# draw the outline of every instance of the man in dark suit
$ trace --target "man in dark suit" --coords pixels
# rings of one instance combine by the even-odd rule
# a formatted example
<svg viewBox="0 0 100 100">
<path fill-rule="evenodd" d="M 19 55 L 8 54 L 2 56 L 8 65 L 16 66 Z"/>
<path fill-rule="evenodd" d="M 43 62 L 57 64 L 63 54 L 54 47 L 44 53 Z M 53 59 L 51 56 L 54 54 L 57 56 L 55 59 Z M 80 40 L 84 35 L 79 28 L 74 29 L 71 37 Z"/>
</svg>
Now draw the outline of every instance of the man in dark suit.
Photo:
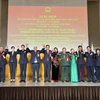
<svg viewBox="0 0 100 100">
<path fill-rule="evenodd" d="M 41 51 L 37 50 L 37 46 L 36 45 L 33 49 L 32 51 L 31 49 L 31 60 L 33 72 L 33 81 L 34 83 L 36 79 L 35 78 L 35 69 L 37 72 L 37 82 L 40 82 L 39 78 L 40 76 L 39 75 L 40 61 L 40 52 Z"/>
<path fill-rule="evenodd" d="M 95 82 L 94 73 L 94 58 L 95 60 L 94 56 L 94 52 L 91 51 L 91 47 L 89 46 L 87 46 L 87 52 L 85 52 L 86 62 L 87 71 L 88 77 L 88 82 L 92 82 L 90 81 Z"/>
<path fill-rule="evenodd" d="M 100 49 L 98 48 L 97 47 L 95 57 L 95 61 L 96 73 L 96 78 L 97 82 L 100 82 Z"/>
<path fill-rule="evenodd" d="M 6 59 L 6 53 L 5 53 L 3 48 L 4 47 L 0 46 L 0 82 L 3 81 L 1 82 L 5 82 L 5 71 Z"/>
<path fill-rule="evenodd" d="M 49 81 L 47 82 L 51 82 L 50 80 L 50 76 L 51 62 L 51 57 L 52 51 L 48 49 L 50 49 L 50 45 L 46 45 L 46 49 L 44 44 L 43 46 L 43 50 L 42 48 L 41 52 L 44 53 L 44 80 L 45 78 L 44 82 Z"/>
<path fill-rule="evenodd" d="M 17 52 L 15 51 L 15 47 L 13 45 L 11 48 L 12 51 L 10 51 L 9 52 L 8 47 L 6 47 L 5 52 L 10 55 L 9 61 L 10 69 L 10 78 L 11 78 L 10 82 L 15 82 L 15 73 L 17 62 L 17 57 L 16 59 Z"/>
<path fill-rule="evenodd" d="M 20 82 L 26 82 L 26 69 L 28 61 L 27 54 L 29 52 L 29 48 L 27 46 L 29 44 L 26 44 L 26 49 L 25 50 L 25 45 L 23 44 L 21 45 L 21 49 L 20 51 L 18 47 L 17 52 L 19 55 L 20 53 L 20 60 L 19 60 L 21 72 L 21 77 Z"/>
<path fill-rule="evenodd" d="M 78 57 L 77 59 L 78 71 L 79 82 L 82 82 L 80 81 L 84 82 L 84 67 L 85 63 L 84 58 L 84 54 L 83 49 L 81 45 L 79 45 L 78 48 L 78 52 L 77 52 L 79 56 Z"/>
</svg>

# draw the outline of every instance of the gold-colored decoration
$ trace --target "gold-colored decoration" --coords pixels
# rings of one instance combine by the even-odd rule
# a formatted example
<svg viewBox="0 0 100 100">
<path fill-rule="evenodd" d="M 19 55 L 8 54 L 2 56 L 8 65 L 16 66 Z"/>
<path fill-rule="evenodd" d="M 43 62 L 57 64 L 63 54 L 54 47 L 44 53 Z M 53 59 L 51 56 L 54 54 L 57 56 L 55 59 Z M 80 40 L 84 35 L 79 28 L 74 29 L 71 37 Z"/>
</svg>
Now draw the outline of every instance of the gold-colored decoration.
<svg viewBox="0 0 100 100">
<path fill-rule="evenodd" d="M 50 11 L 51 13 L 51 8 L 50 7 L 46 7 L 45 10 L 45 12 L 49 13 Z"/>
</svg>

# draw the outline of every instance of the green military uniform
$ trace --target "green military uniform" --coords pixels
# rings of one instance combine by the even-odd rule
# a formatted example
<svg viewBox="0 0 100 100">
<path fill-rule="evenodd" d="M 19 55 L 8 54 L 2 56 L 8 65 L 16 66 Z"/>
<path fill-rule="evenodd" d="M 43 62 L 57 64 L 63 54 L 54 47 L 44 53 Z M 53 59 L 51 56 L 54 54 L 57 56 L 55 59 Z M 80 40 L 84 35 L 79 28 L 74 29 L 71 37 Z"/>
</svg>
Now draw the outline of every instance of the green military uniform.
<svg viewBox="0 0 100 100">
<path fill-rule="evenodd" d="M 68 81 L 69 80 L 68 76 L 68 72 L 70 65 L 70 58 L 69 60 L 70 56 L 69 58 L 69 53 L 64 53 L 66 54 L 63 53 L 59 55 L 60 60 L 61 58 L 60 65 L 62 69 L 62 81 Z"/>
</svg>

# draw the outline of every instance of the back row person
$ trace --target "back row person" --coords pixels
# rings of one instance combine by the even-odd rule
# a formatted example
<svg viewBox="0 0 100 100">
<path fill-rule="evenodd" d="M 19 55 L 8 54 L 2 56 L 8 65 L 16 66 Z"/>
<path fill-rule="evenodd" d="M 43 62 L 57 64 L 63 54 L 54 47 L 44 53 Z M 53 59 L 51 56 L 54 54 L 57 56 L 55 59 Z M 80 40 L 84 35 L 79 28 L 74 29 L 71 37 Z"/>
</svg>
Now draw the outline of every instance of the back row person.
<svg viewBox="0 0 100 100">
<path fill-rule="evenodd" d="M 34 71 L 37 70 L 37 79 L 38 83 L 40 81 L 39 78 L 39 71 L 40 57 L 40 53 L 44 53 L 44 80 L 45 78 L 44 82 L 49 81 L 50 83 L 50 69 L 52 60 L 51 59 L 52 54 L 53 54 L 51 50 L 50 49 L 49 51 L 50 47 L 49 45 L 46 45 L 46 50 L 44 45 L 42 49 L 43 50 L 37 50 L 37 47 L 34 47 L 34 50 L 30 50 L 28 47 L 28 43 L 26 46 L 26 51 L 25 49 L 25 45 L 21 45 L 21 50 L 18 49 L 16 53 L 15 52 L 13 49 L 15 48 L 13 46 L 12 48 L 12 52 L 9 52 L 10 56 L 10 61 L 11 77 L 11 81 L 15 81 L 15 71 L 11 72 L 16 68 L 11 66 L 16 66 L 16 54 L 20 54 L 20 59 L 19 61 L 21 69 L 21 78 L 20 82 L 26 82 L 26 64 L 28 63 L 27 54 L 29 52 L 31 52 L 32 55 L 31 60 L 33 71 L 33 80 L 35 83 L 35 76 Z M 99 54 L 100 56 L 100 49 L 96 50 L 97 52 L 95 55 L 91 50 L 90 46 L 87 47 L 87 52 L 85 52 L 82 50 L 82 46 L 78 46 L 78 50 L 76 54 L 80 56 L 76 56 L 77 60 L 78 67 L 77 72 L 78 70 L 78 78 L 79 82 L 82 81 L 84 82 L 84 63 L 85 65 L 84 57 L 88 58 L 86 60 L 86 65 L 88 76 L 88 82 L 92 82 L 91 81 L 95 82 L 94 73 L 94 68 L 96 64 L 96 76 L 96 77 L 98 81 L 100 81 L 99 76 L 100 76 L 98 71 L 97 69 L 99 69 L 100 63 Z M 63 68 L 62 64 L 65 65 L 64 64 L 67 60 L 69 61 L 69 65 L 68 65 L 69 67 L 70 65 L 71 67 L 70 62 L 72 58 L 71 59 L 71 54 L 69 53 L 67 53 L 68 56 L 65 56 L 65 61 L 63 61 L 64 55 L 61 60 L 63 60 L 60 63 L 61 67 Z M 64 70 L 62 69 L 62 81 L 64 81 L 64 77 L 67 79 L 65 79 L 66 81 L 70 80 L 68 78 L 67 72 L 68 74 L 68 70 Z M 62 51 L 63 53 L 63 50 L 67 48 L 63 48 Z M 59 54 L 57 55 L 61 58 Z M 64 71 L 66 72 L 64 76 Z M 36 53 L 34 52 L 36 49 Z M 66 50 L 65 50 L 65 54 L 66 54 Z M 15 54 L 12 53 L 14 52 Z M 65 64 L 66 67 L 67 65 Z M 8 52 L 7 50 L 6 52 Z M 37 56 L 34 56 L 35 55 Z M 37 66 L 39 67 L 36 67 Z M 47 73 L 49 74 L 46 74 Z"/>
</svg>

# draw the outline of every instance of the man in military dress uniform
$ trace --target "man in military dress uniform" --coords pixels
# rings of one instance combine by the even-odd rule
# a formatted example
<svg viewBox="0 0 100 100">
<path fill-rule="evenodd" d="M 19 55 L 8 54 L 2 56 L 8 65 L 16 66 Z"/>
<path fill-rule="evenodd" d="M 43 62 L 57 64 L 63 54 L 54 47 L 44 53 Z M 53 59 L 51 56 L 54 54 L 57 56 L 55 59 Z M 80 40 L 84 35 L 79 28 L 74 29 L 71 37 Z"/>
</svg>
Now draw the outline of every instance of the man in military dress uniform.
<svg viewBox="0 0 100 100">
<path fill-rule="evenodd" d="M 62 49 L 62 52 L 59 56 L 60 60 L 61 58 L 60 65 L 62 69 L 62 73 L 61 78 L 62 76 L 62 82 L 66 81 L 67 83 L 69 80 L 68 73 L 70 65 L 70 58 L 69 60 L 70 56 L 69 58 L 69 53 L 66 53 L 66 48 L 64 46 Z"/>
</svg>

